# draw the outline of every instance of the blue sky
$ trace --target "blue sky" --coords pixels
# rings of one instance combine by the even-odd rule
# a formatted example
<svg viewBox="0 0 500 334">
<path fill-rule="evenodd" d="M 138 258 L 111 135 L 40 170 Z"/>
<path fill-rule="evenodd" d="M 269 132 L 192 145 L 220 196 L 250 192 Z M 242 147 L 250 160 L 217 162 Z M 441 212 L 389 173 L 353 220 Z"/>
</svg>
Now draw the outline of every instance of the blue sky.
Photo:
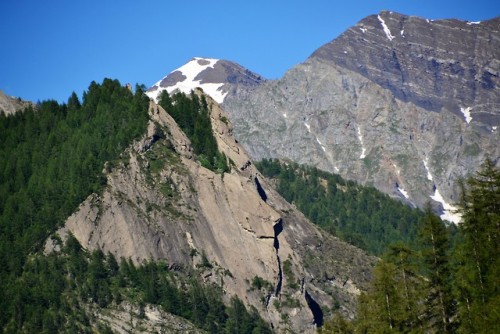
<svg viewBox="0 0 500 334">
<path fill-rule="evenodd" d="M 305 60 L 314 50 L 333 39 L 364 17 L 386 10 L 433 19 L 456 18 L 472 21 L 484 20 L 500 15 L 500 3 L 496 0 L 463 1 L 459 0 L 355 0 L 335 1 L 331 0 L 277 1 L 273 0 L 231 1 L 219 0 L 205 1 L 147 0 L 141 1 L 83 0 L 0 0 L 0 30 L 2 38 L 0 53 L 0 89 L 11 95 L 34 101 L 52 98 L 65 102 L 73 90 L 80 96 L 92 80 L 99 82 L 106 77 L 119 79 L 122 83 L 140 83 L 149 86 L 190 59 L 195 56 L 232 60 L 265 77 L 272 79 L 281 77 L 287 69 Z"/>
</svg>

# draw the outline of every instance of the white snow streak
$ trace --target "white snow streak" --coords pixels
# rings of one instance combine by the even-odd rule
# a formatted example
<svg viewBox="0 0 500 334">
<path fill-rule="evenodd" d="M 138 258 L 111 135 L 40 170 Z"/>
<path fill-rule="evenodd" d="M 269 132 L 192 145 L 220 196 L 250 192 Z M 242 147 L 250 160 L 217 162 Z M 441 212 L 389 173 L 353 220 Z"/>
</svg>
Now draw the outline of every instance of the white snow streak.
<svg viewBox="0 0 500 334">
<path fill-rule="evenodd" d="M 481 23 L 481 21 L 474 21 L 470 22 L 467 22 L 467 25 L 476 25 Z"/>
<path fill-rule="evenodd" d="M 434 193 L 430 198 L 435 201 L 441 203 L 443 207 L 443 214 L 439 217 L 443 220 L 447 220 L 456 224 L 460 223 L 461 219 L 461 216 L 455 212 L 457 208 L 447 203 L 442 196 L 436 186 Z M 428 161 L 426 157 L 423 161 L 425 168 L 427 172 L 427 176 L 428 180 L 433 181 L 433 177 L 428 167 Z"/>
<path fill-rule="evenodd" d="M 397 188 L 400 193 L 407 199 L 409 199 L 409 196 L 407 192 L 402 188 L 399 187 Z"/>
<path fill-rule="evenodd" d="M 324 152 L 326 152 L 326 148 L 324 146 L 316 136 L 316 140 L 321 147 Z"/>
<path fill-rule="evenodd" d="M 366 33 L 367 29 L 362 27 L 359 29 L 364 33 Z"/>
<path fill-rule="evenodd" d="M 377 17 L 380 22 L 387 37 L 390 41 L 396 37 L 392 35 L 391 32 L 385 22 L 381 17 L 379 14 Z"/>
<path fill-rule="evenodd" d="M 361 144 L 362 148 L 362 152 L 359 158 L 359 159 L 363 159 L 367 156 L 365 154 L 366 150 L 363 144 L 363 140 L 359 126 L 357 130 L 358 136 L 358 138 Z"/>
<path fill-rule="evenodd" d="M 157 101 L 161 92 L 167 90 L 169 94 L 176 90 L 178 90 L 186 94 L 188 94 L 194 89 L 198 87 L 202 88 L 205 93 L 209 95 L 218 103 L 222 103 L 227 93 L 220 92 L 220 89 L 225 83 L 207 83 L 201 84 L 201 80 L 195 80 L 197 75 L 208 68 L 213 68 L 215 64 L 219 61 L 218 59 L 202 58 L 195 57 L 195 58 L 171 73 L 179 71 L 187 78 L 182 81 L 177 83 L 173 86 L 163 87 L 160 86 L 161 81 L 167 77 L 164 77 L 152 87 L 158 87 L 157 90 L 145 93 L 150 97 Z M 200 65 L 197 61 L 202 60 L 208 61 L 208 64 L 204 65 Z"/>
<path fill-rule="evenodd" d="M 404 30 L 403 28 L 400 32 L 400 34 L 403 38 L 404 36 Z"/>
<path fill-rule="evenodd" d="M 464 116 L 467 123 L 471 123 L 470 122 L 472 119 L 472 117 L 470 113 L 471 109 L 471 107 L 463 108 L 461 107 L 460 109 Z"/>
<path fill-rule="evenodd" d="M 495 132 L 497 130 L 497 126 L 492 126 L 492 128 L 491 132 Z"/>
<path fill-rule="evenodd" d="M 398 176 L 400 175 L 400 171 L 397 166 L 393 163 L 393 167 L 394 167 L 396 172 Z"/>
<path fill-rule="evenodd" d="M 443 215 L 442 213 L 440 217 L 442 220 L 446 220 L 452 222 L 456 224 L 460 223 L 461 219 L 461 216 L 457 213 L 454 212 L 458 209 L 457 208 L 447 203 L 442 196 L 437 188 L 436 188 L 433 196 L 430 196 L 430 198 L 442 204 L 444 210 Z"/>
<path fill-rule="evenodd" d="M 433 176 L 431 174 L 427 164 L 428 162 L 427 163 L 427 158 L 423 160 L 424 166 L 427 172 L 427 179 L 431 181 L 433 181 Z"/>
<path fill-rule="evenodd" d="M 285 113 L 282 114 L 284 118 L 287 118 L 287 114 Z"/>
<path fill-rule="evenodd" d="M 316 140 L 321 147 L 324 152 L 326 152 L 326 148 L 324 146 L 320 141 L 317 136 L 315 136 Z M 304 124 L 306 127 L 308 131 L 308 132 L 312 134 L 310 126 L 307 122 L 304 122 Z"/>
</svg>

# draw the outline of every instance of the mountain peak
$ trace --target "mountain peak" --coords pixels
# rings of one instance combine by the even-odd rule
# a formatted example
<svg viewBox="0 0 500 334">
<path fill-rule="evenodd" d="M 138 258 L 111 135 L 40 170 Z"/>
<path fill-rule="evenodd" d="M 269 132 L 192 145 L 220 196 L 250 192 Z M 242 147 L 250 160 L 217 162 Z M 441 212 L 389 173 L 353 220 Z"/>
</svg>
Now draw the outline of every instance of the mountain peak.
<svg viewBox="0 0 500 334">
<path fill-rule="evenodd" d="M 262 77 L 233 62 L 211 58 L 194 57 L 184 65 L 171 72 L 160 80 L 147 90 L 146 94 L 151 98 L 158 102 L 160 93 L 165 90 L 169 93 L 178 91 L 189 94 L 191 90 L 199 87 L 208 95 L 212 97 L 218 104 L 222 103 L 232 86 L 241 84 L 247 86 L 258 85 L 263 81 Z"/>
</svg>

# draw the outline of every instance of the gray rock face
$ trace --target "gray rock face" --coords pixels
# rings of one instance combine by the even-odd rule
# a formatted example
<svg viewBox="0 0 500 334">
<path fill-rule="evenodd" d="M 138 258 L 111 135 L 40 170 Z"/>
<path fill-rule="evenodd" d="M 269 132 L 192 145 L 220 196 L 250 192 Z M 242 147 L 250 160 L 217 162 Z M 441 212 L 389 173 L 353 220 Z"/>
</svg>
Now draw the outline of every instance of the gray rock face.
<svg viewBox="0 0 500 334">
<path fill-rule="evenodd" d="M 411 17 L 389 12 L 383 12 L 368 17 L 349 29 L 338 38 L 320 48 L 312 54 L 311 58 L 318 58 L 349 70 L 356 72 L 387 89 L 399 100 L 412 103 L 427 110 L 439 112 L 445 108 L 461 117 L 461 108 L 473 107 L 470 112 L 474 120 L 493 126 L 500 124 L 500 117 L 497 112 L 500 106 L 498 95 L 500 60 L 500 18 L 474 23 L 456 20 L 447 20 L 431 21 L 415 17 Z"/>
<path fill-rule="evenodd" d="M 430 200 L 443 219 L 458 222 L 460 217 L 452 214 L 454 202 L 458 201 L 457 180 L 476 171 L 486 155 L 497 161 L 500 155 L 498 74 L 500 68 L 499 19 L 476 23 L 447 20 L 433 21 L 386 12 L 363 20 L 336 39 L 317 50 L 303 63 L 290 70 L 279 80 L 266 82 L 256 87 L 238 87 L 227 96 L 223 105 L 234 125 L 235 135 L 254 159 L 271 158 L 285 158 L 304 164 L 309 164 L 376 187 L 386 193 L 420 207 Z"/>
<path fill-rule="evenodd" d="M 172 267 L 194 267 L 206 282 L 221 285 L 228 301 L 231 296 L 237 296 L 247 304 L 255 307 L 264 319 L 271 323 L 278 332 L 317 333 L 312 320 L 321 317 L 308 308 L 311 298 L 325 309 L 329 309 L 338 301 L 344 314 L 352 317 L 355 311 L 356 298 L 360 291 L 366 290 L 375 260 L 359 249 L 322 232 L 276 192 L 250 161 L 249 156 L 232 135 L 232 126 L 223 110 L 211 99 L 207 97 L 212 125 L 219 149 L 233 163 L 231 171 L 221 176 L 205 168 L 195 161 L 189 140 L 165 110 L 151 101 L 150 108 L 150 121 L 147 132 L 143 138 L 123 152 L 122 161 L 113 166 L 107 164 L 104 169 L 108 183 L 102 194 L 89 196 L 58 232 L 63 239 L 71 232 L 85 248 L 102 250 L 114 254 L 116 258 L 130 258 L 136 263 L 151 260 L 165 259 Z M 257 276 L 267 282 L 271 288 L 255 289 L 251 282 Z M 211 269 L 199 269 L 204 257 L 213 265 Z M 46 245 L 47 253 L 58 248 L 49 240 Z M 284 314 L 290 315 L 289 320 L 283 321 Z"/>
<path fill-rule="evenodd" d="M 19 98 L 12 97 L 5 94 L 4 92 L 0 91 L 0 113 L 4 113 L 6 115 L 12 114 L 25 108 L 33 104 L 31 102 L 25 101 Z"/>
</svg>

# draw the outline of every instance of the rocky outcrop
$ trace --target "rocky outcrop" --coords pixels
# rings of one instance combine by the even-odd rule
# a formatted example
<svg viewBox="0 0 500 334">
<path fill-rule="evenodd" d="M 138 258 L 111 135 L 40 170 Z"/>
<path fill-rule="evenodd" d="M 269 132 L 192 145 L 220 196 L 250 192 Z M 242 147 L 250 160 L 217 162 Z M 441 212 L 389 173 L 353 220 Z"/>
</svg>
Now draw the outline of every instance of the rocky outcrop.
<svg viewBox="0 0 500 334">
<path fill-rule="evenodd" d="M 113 332 L 121 334 L 134 333 L 138 333 L 193 334 L 200 334 L 205 332 L 198 329 L 191 323 L 185 319 L 162 311 L 160 308 L 154 305 L 146 305 L 142 307 L 125 302 L 118 305 L 114 305 L 104 309 L 91 305 L 87 308 L 87 312 L 92 323 L 102 323 L 107 325 Z M 98 328 L 94 329 L 98 332 Z"/>
<path fill-rule="evenodd" d="M 205 280 L 221 285 L 228 299 L 235 294 L 247 304 L 256 307 L 260 314 L 279 331 L 289 329 L 298 332 L 315 332 L 314 315 L 308 305 L 305 292 L 326 310 L 340 303 L 343 314 L 354 315 L 356 295 L 367 286 L 374 260 L 358 249 L 321 232 L 275 192 L 254 166 L 243 148 L 232 136 L 232 126 L 224 112 L 211 98 L 207 97 L 214 132 L 220 151 L 224 153 L 232 167 L 231 172 L 220 175 L 202 167 L 195 159 L 188 139 L 167 112 L 151 101 L 150 120 L 147 134 L 123 153 L 120 162 L 104 166 L 108 184 L 103 194 L 92 194 L 67 221 L 65 225 L 58 233 L 63 237 L 71 232 L 86 249 L 99 249 L 113 254 L 118 258 L 130 258 L 136 263 L 158 258 L 167 261 L 172 265 L 198 268 Z M 265 289 L 257 290 L 251 284 L 256 276 L 274 287 L 272 293 Z M 336 285 L 327 277 L 336 277 L 350 284 Z M 212 268 L 204 268 L 200 266 L 205 257 L 212 264 Z M 283 272 L 283 261 L 287 261 L 287 272 Z M 53 245 L 48 241 L 46 250 L 51 251 Z"/>
<path fill-rule="evenodd" d="M 487 155 L 499 163 L 500 151 L 500 123 L 498 79 L 500 64 L 499 18 L 478 23 L 449 20 L 432 21 L 388 12 L 383 12 L 364 19 L 336 39 L 319 49 L 303 63 L 290 70 L 280 80 L 268 81 L 254 87 L 240 87 L 227 96 L 223 104 L 233 123 L 235 135 L 254 159 L 270 158 L 287 158 L 299 163 L 311 165 L 375 187 L 410 204 L 421 207 L 430 200 L 445 219 L 458 222 L 460 217 L 452 214 L 452 204 L 459 199 L 458 180 L 476 171 Z"/>
<path fill-rule="evenodd" d="M 0 89 L 0 113 L 4 113 L 6 115 L 12 114 L 23 109 L 33 105 L 31 102 L 25 101 L 19 98 L 12 97 L 7 95 L 3 92 Z"/>
</svg>

